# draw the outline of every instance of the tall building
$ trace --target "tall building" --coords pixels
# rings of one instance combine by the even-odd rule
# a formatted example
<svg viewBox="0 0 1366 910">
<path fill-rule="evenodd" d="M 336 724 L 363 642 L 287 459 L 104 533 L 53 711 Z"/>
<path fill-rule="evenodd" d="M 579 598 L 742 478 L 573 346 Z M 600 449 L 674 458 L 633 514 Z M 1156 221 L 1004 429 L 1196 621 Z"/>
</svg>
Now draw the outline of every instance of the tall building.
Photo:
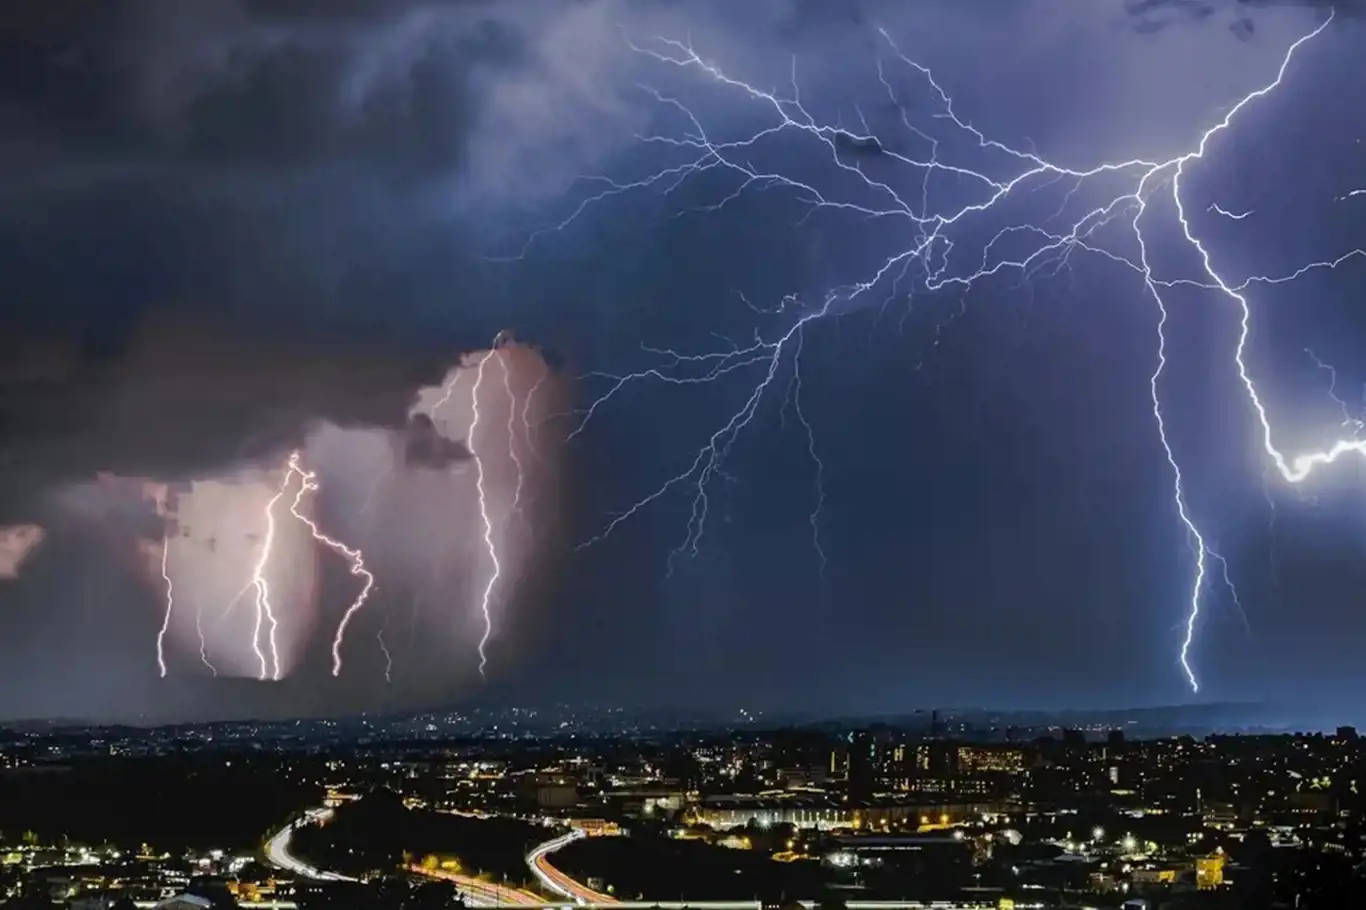
<svg viewBox="0 0 1366 910">
<path fill-rule="evenodd" d="M 875 789 L 876 769 L 876 742 L 871 733 L 867 731 L 858 731 L 851 736 L 848 755 L 847 788 L 848 798 L 854 802 L 862 802 L 871 799 Z"/>
</svg>

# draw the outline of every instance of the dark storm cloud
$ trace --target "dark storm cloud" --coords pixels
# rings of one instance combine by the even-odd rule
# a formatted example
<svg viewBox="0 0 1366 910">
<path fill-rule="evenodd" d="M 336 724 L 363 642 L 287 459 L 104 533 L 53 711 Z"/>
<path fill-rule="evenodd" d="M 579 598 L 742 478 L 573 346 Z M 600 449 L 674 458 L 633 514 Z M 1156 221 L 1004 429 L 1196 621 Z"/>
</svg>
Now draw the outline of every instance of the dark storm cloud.
<svg viewBox="0 0 1366 910">
<path fill-rule="evenodd" d="M 1361 0 L 1125 0 L 1124 10 L 1136 30 L 1146 33 L 1157 32 L 1174 25 L 1208 20 L 1226 12 L 1234 17 L 1229 25 L 1230 30 L 1241 40 L 1250 40 L 1256 31 L 1255 20 L 1249 15 L 1260 9 L 1297 6 L 1318 10 L 1324 13 L 1331 11 L 1337 16 L 1356 17 L 1366 13 L 1366 3 Z"/>
<path fill-rule="evenodd" d="M 148 321 L 124 349 L 98 357 L 59 338 L 45 345 L 35 338 L 9 339 L 0 362 L 0 467 L 0 525 L 39 515 L 43 497 L 57 486 L 94 479 L 99 472 L 173 480 L 213 473 L 262 458 L 276 457 L 318 419 L 346 425 L 402 426 L 416 387 L 440 378 L 440 364 L 409 359 L 392 352 L 318 344 L 309 338 L 261 340 L 236 333 Z"/>
<path fill-rule="evenodd" d="M 461 170 L 478 113 L 480 75 L 519 65 L 521 33 L 496 4 L 477 2 L 257 2 L 253 0 L 111 4 L 95 0 L 17 0 L 0 8 L 0 267 L 5 277 L 0 380 L 0 514 L 26 515 L 50 487 L 103 472 L 174 479 L 279 451 L 312 420 L 402 426 L 411 394 L 474 340 L 479 318 L 449 329 L 437 355 L 403 353 L 375 338 L 402 335 L 417 293 L 403 251 L 411 231 L 401 214 L 403 191 Z M 449 287 L 463 272 L 456 237 L 432 285 Z"/>
<path fill-rule="evenodd" d="M 407 175 L 443 172 L 459 163 L 477 102 L 470 81 L 476 69 L 515 62 L 518 52 L 516 34 L 482 15 L 487 3 L 255 3 L 235 2 L 108 4 L 93 0 L 18 0 L 0 13 L 0 123 L 6 135 L 7 182 L 43 176 L 99 176 L 121 166 L 133 172 L 161 165 L 210 165 L 279 172 L 348 163 L 378 166 Z"/>
<path fill-rule="evenodd" d="M 430 416 L 424 413 L 417 413 L 411 418 L 406 428 L 404 447 L 404 462 L 408 466 L 432 470 L 445 470 L 457 463 L 470 460 L 473 456 L 466 444 L 460 441 L 448 439 L 439 433 Z"/>
</svg>

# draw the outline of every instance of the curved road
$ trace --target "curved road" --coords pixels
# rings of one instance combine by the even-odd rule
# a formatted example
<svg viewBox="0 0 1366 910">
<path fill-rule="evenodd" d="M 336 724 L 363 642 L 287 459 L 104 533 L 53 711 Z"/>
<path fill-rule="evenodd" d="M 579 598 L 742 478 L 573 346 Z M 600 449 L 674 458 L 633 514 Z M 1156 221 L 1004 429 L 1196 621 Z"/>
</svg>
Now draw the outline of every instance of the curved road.
<svg viewBox="0 0 1366 910">
<path fill-rule="evenodd" d="M 270 838 L 265 847 L 267 860 L 274 866 L 288 871 L 299 877 L 317 880 L 340 881 L 356 881 L 356 879 L 336 873 L 317 869 L 292 854 L 289 849 L 293 833 L 298 828 L 308 824 L 321 824 L 331 817 L 333 811 L 330 807 L 308 810 L 303 819 L 298 819 L 288 824 Z"/>
<path fill-rule="evenodd" d="M 582 908 L 603 907 L 613 910 L 759 910 L 760 904 L 755 900 L 674 902 L 621 901 L 579 883 L 551 865 L 547 856 L 586 834 L 576 829 L 539 845 L 526 855 L 528 866 L 541 884 L 551 892 L 574 901 Z M 543 910 L 569 910 L 564 903 L 547 901 L 530 892 L 484 881 L 444 870 L 430 870 L 411 865 L 409 872 L 453 882 L 464 897 L 475 907 L 516 907 Z M 333 881 L 357 881 L 339 873 L 317 869 L 290 853 L 289 846 L 294 830 L 307 824 L 321 823 L 331 816 L 332 809 L 314 809 L 274 834 L 266 843 L 266 858 L 273 865 L 303 878 Z M 968 908 L 975 910 L 995 910 L 995 904 L 974 902 L 929 904 L 915 901 L 848 901 L 848 910 L 905 910 L 909 908 L 941 910 Z M 276 902 L 275 908 L 292 908 L 291 902 Z"/>
<path fill-rule="evenodd" d="M 286 825 L 268 840 L 265 847 L 266 858 L 272 865 L 302 878 L 331 881 L 359 881 L 352 877 L 314 867 L 290 852 L 290 844 L 294 831 L 305 825 L 322 823 L 331 817 L 333 810 L 328 808 L 308 810 L 305 816 Z M 514 906 L 538 906 L 544 903 L 541 896 L 442 870 L 426 870 L 419 866 L 410 866 L 409 871 L 415 873 L 452 882 L 472 906 L 481 907 Z"/>
<path fill-rule="evenodd" d="M 559 870 L 550 863 L 548 856 L 574 841 L 586 836 L 582 830 L 577 829 L 539 845 L 527 854 L 526 859 L 529 868 L 543 887 L 550 892 L 576 901 L 581 904 L 617 904 L 616 898 L 587 887 Z"/>
</svg>

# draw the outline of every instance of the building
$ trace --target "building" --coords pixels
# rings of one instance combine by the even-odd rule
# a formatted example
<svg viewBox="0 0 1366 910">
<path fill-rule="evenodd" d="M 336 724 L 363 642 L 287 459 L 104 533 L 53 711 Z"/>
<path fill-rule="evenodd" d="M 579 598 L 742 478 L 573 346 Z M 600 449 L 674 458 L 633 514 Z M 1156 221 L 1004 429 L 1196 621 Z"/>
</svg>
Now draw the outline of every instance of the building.
<svg viewBox="0 0 1366 910">
<path fill-rule="evenodd" d="M 877 745 L 869 731 L 858 731 L 851 736 L 848 755 L 847 778 L 847 797 L 852 802 L 861 802 L 869 800 L 874 793 L 876 781 Z"/>
<path fill-rule="evenodd" d="M 1210 856 L 1198 858 L 1196 862 L 1196 882 L 1198 890 L 1213 890 L 1223 885 L 1224 879 L 1225 856 L 1220 852 Z"/>
<path fill-rule="evenodd" d="M 957 767 L 960 773 L 967 775 L 997 773 L 1017 773 L 1025 768 L 1025 755 L 1022 749 L 1010 746 L 974 745 L 962 745 L 957 750 Z"/>
</svg>

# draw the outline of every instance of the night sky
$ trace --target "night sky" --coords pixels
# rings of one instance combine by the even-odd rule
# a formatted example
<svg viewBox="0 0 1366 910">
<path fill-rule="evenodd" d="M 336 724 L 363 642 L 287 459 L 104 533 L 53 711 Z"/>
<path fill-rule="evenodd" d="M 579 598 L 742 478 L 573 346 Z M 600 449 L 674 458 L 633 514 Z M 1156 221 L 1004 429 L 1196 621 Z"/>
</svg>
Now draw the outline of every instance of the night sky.
<svg viewBox="0 0 1366 910">
<path fill-rule="evenodd" d="M 1183 213 L 1219 276 L 1244 292 L 1252 317 L 1242 357 L 1274 431 L 1274 445 L 1292 459 L 1366 434 L 1366 26 L 1359 5 L 1221 0 L 12 0 L 0 9 L 0 715 L 140 719 L 345 712 L 441 704 L 605 704 L 889 712 L 934 706 L 1095 707 L 1264 698 L 1348 709 L 1366 681 L 1366 473 L 1355 451 L 1287 483 L 1263 448 L 1262 425 L 1238 370 L 1239 301 L 1210 287 L 1198 250 L 1184 236 L 1166 167 L 1077 175 L 1104 162 L 1164 162 L 1198 149 L 1201 134 L 1272 82 L 1297 38 L 1280 85 L 1237 112 L 1179 173 Z M 462 492 L 448 511 L 421 509 L 424 493 L 388 494 L 368 530 L 378 590 L 348 631 L 346 672 L 334 677 L 325 658 L 356 579 L 335 553 L 308 553 L 318 633 L 303 644 L 288 679 L 216 679 L 184 652 L 159 675 L 155 645 L 166 599 L 147 554 L 175 529 L 145 492 L 277 477 L 291 450 L 319 453 L 317 517 L 325 531 L 353 528 L 364 462 L 357 439 L 410 441 L 409 407 L 513 333 L 519 361 L 555 380 L 533 430 L 555 446 L 526 533 L 492 599 L 486 680 L 476 673 L 481 544 L 467 441 L 450 432 Z M 1167 312 L 1165 366 L 1156 387 L 1187 515 L 1200 533 L 1206 581 L 1187 656 L 1197 692 L 1180 660 L 1201 543 L 1182 525 L 1149 383 L 1158 364 L 1158 306 L 1138 266 L 1146 255 Z M 414 550 L 442 533 L 463 547 L 457 570 L 420 584 Z M 910 217 L 985 205 L 1009 181 L 1034 172 L 987 209 L 947 223 Z M 507 509 L 511 459 L 489 478 Z"/>
</svg>

